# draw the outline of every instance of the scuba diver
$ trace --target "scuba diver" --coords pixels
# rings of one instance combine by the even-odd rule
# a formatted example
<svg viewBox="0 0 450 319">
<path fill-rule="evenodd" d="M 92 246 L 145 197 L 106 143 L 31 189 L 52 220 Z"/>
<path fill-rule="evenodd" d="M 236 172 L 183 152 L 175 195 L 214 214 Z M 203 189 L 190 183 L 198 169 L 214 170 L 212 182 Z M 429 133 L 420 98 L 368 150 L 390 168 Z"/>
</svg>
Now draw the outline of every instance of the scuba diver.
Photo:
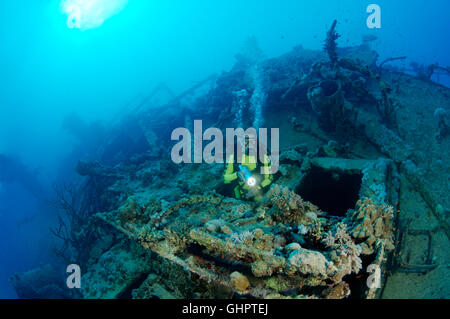
<svg viewBox="0 0 450 319">
<path fill-rule="evenodd" d="M 256 140 L 253 136 L 245 135 L 244 142 L 242 146 L 244 151 L 240 162 L 235 161 L 234 154 L 230 155 L 226 164 L 225 171 L 223 176 L 225 185 L 227 185 L 233 189 L 234 196 L 238 199 L 260 201 L 272 182 L 273 178 L 270 167 L 270 160 L 265 149 L 263 163 L 257 160 L 256 156 L 257 152 L 253 155 L 249 150 L 257 150 L 256 145 Z"/>
</svg>

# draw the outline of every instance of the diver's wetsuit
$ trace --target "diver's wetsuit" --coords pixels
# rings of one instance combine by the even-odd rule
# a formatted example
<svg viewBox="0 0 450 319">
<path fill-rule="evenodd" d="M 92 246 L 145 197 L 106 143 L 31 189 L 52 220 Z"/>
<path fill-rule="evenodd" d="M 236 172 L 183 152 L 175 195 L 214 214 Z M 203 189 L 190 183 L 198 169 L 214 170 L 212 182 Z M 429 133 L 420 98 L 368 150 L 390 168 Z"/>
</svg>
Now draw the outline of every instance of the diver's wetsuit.
<svg viewBox="0 0 450 319">
<path fill-rule="evenodd" d="M 268 156 L 264 154 L 264 162 L 263 167 L 261 164 L 255 157 L 247 154 L 242 154 L 241 165 L 248 168 L 256 180 L 256 186 L 249 186 L 239 178 L 239 163 L 235 163 L 234 153 L 228 159 L 223 177 L 224 177 L 224 184 L 230 185 L 233 189 L 234 194 L 237 199 L 241 199 L 243 198 L 250 199 L 257 201 L 261 199 L 270 184 L 272 183 L 273 177 L 270 171 L 270 160 Z M 263 174 L 261 174 L 261 166 L 263 169 Z"/>
</svg>

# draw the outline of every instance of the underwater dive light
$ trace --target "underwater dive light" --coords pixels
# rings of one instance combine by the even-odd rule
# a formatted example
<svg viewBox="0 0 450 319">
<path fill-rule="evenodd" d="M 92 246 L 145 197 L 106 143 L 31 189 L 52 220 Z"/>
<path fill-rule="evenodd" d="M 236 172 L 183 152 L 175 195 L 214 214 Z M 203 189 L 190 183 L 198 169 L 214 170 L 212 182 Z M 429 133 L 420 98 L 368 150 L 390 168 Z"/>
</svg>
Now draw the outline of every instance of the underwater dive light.
<svg viewBox="0 0 450 319">
<path fill-rule="evenodd" d="M 248 186 L 252 187 L 256 185 L 256 180 L 252 175 L 248 167 L 240 165 L 239 164 L 240 174 L 240 175 L 244 182 L 246 182 Z"/>
<path fill-rule="evenodd" d="M 75 28 L 83 30 L 94 28 L 101 26 L 105 20 L 120 12 L 130 0 L 61 0 L 61 9 L 67 16 L 67 26 L 70 28 Z"/>
</svg>

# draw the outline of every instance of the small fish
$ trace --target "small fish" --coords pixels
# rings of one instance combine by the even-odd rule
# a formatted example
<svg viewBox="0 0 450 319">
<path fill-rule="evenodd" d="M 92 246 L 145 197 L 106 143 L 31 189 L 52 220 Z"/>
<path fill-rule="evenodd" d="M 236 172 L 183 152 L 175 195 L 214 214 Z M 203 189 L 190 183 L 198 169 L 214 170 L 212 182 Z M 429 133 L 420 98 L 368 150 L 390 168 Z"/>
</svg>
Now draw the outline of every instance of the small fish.
<svg viewBox="0 0 450 319">
<path fill-rule="evenodd" d="M 34 214 L 26 217 L 22 219 L 17 221 L 16 224 L 17 228 L 19 228 L 31 222 L 37 218 L 39 214 L 37 213 Z"/>
</svg>

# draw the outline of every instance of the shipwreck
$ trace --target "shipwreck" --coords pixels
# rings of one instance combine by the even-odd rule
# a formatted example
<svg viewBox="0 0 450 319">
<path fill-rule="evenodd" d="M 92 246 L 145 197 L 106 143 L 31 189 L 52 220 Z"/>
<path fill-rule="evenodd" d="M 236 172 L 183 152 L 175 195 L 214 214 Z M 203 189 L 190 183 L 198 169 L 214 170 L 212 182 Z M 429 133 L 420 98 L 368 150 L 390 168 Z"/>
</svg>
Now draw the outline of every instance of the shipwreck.
<svg viewBox="0 0 450 319">
<path fill-rule="evenodd" d="M 77 169 L 80 179 L 72 188 L 58 191 L 58 202 L 62 209 L 61 226 L 53 231 L 61 241 L 56 253 L 67 263 L 76 263 L 82 267 L 82 289 L 68 292 L 62 275 L 44 276 L 51 270 L 39 269 L 12 277 L 12 282 L 21 297 L 51 296 L 77 298 L 359 298 L 438 297 L 450 287 L 438 278 L 448 278 L 449 252 L 449 165 L 450 151 L 449 120 L 450 90 L 425 78 L 389 67 L 389 61 L 379 62 L 377 53 L 366 42 L 359 46 L 339 48 L 335 22 L 327 35 L 323 51 L 306 50 L 300 46 L 277 58 L 255 60 L 241 53 L 232 70 L 211 77 L 162 105 L 152 105 L 152 95 L 133 105 L 132 110 L 121 116 L 93 160 L 79 162 Z M 195 119 L 202 119 L 205 127 L 227 128 L 257 123 L 280 129 L 280 164 L 272 186 L 261 201 L 249 202 L 235 199 L 224 191 L 222 178 L 223 164 L 175 164 L 170 160 L 171 132 L 178 127 L 191 127 Z M 405 289 L 408 285 L 416 285 L 414 291 Z"/>
</svg>

